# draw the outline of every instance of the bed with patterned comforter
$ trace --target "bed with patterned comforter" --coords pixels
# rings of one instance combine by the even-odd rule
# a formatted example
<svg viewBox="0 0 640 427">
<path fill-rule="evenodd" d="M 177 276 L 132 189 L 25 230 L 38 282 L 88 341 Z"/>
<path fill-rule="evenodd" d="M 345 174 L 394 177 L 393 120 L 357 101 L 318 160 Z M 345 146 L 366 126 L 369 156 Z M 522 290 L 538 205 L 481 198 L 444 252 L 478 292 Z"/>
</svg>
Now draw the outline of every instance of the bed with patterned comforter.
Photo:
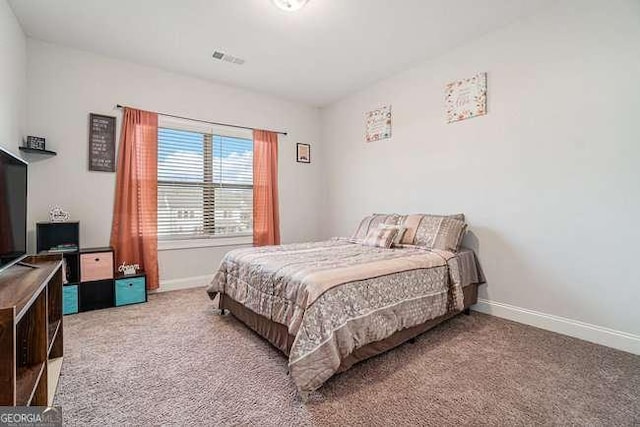
<svg viewBox="0 0 640 427">
<path fill-rule="evenodd" d="M 295 339 L 289 355 L 290 374 L 301 393 L 308 393 L 318 388 L 338 370 L 342 360 L 357 348 L 389 337 L 398 331 L 415 326 L 453 311 L 460 311 L 463 307 L 462 287 L 470 283 L 480 283 L 483 279 L 472 250 L 463 250 L 458 252 L 410 247 L 388 249 L 366 246 L 343 238 L 322 242 L 240 249 L 228 252 L 207 291 L 212 300 L 219 292 L 261 316 L 286 326 Z"/>
</svg>

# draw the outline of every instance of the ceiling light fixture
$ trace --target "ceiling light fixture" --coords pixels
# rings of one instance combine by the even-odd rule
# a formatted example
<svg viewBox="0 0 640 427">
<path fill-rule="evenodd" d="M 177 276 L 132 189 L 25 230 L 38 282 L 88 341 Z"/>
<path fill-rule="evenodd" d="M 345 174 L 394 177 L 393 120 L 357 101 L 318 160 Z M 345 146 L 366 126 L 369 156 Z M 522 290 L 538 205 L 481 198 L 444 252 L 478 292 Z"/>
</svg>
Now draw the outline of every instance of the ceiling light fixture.
<svg viewBox="0 0 640 427">
<path fill-rule="evenodd" d="M 295 11 L 299 10 L 305 6 L 309 0 L 272 0 L 273 3 L 279 8 L 283 10 L 291 12 L 291 11 Z"/>
</svg>

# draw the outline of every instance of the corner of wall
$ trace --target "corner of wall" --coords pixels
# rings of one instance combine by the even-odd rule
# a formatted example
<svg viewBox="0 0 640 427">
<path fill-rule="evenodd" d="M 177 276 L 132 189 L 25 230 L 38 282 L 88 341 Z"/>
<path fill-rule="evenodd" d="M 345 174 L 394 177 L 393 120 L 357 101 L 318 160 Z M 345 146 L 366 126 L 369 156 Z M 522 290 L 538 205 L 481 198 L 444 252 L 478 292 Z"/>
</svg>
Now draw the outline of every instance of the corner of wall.
<svg viewBox="0 0 640 427">
<path fill-rule="evenodd" d="M 26 42 L 26 36 L 7 0 L 0 0 L 0 37 L 3 41 L 0 45 L 0 56 L 3 60 L 3 65 L 0 69 L 0 119 L 0 146 L 18 155 L 18 148 L 26 131 L 26 71 L 27 65 Z"/>
</svg>

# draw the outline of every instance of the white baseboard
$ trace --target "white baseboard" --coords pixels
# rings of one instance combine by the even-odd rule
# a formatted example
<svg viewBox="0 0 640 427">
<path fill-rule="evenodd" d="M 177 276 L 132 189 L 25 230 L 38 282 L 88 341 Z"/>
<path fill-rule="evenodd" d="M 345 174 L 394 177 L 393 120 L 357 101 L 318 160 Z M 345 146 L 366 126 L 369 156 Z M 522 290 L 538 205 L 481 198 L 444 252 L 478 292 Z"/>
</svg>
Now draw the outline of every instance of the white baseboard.
<svg viewBox="0 0 640 427">
<path fill-rule="evenodd" d="M 211 281 L 214 275 L 205 275 L 203 276 L 197 276 L 179 279 L 167 280 L 161 280 L 159 288 L 153 292 L 163 292 L 207 286 Z"/>
<path fill-rule="evenodd" d="M 526 309 L 503 303 L 478 298 L 478 303 L 472 307 L 473 310 L 551 331 L 632 353 L 640 355 L 640 336 L 570 319 Z"/>
</svg>

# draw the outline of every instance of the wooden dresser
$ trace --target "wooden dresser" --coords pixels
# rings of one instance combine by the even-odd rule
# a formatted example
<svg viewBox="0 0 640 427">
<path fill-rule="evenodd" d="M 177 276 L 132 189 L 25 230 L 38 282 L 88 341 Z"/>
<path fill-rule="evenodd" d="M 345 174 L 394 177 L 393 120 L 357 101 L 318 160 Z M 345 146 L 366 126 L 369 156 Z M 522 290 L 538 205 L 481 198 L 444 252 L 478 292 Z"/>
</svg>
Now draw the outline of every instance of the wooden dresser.
<svg viewBox="0 0 640 427">
<path fill-rule="evenodd" d="M 37 268 L 15 265 L 0 273 L 0 406 L 51 405 L 59 375 L 63 357 L 62 274 L 62 255 L 34 255 L 23 260 Z"/>
</svg>

